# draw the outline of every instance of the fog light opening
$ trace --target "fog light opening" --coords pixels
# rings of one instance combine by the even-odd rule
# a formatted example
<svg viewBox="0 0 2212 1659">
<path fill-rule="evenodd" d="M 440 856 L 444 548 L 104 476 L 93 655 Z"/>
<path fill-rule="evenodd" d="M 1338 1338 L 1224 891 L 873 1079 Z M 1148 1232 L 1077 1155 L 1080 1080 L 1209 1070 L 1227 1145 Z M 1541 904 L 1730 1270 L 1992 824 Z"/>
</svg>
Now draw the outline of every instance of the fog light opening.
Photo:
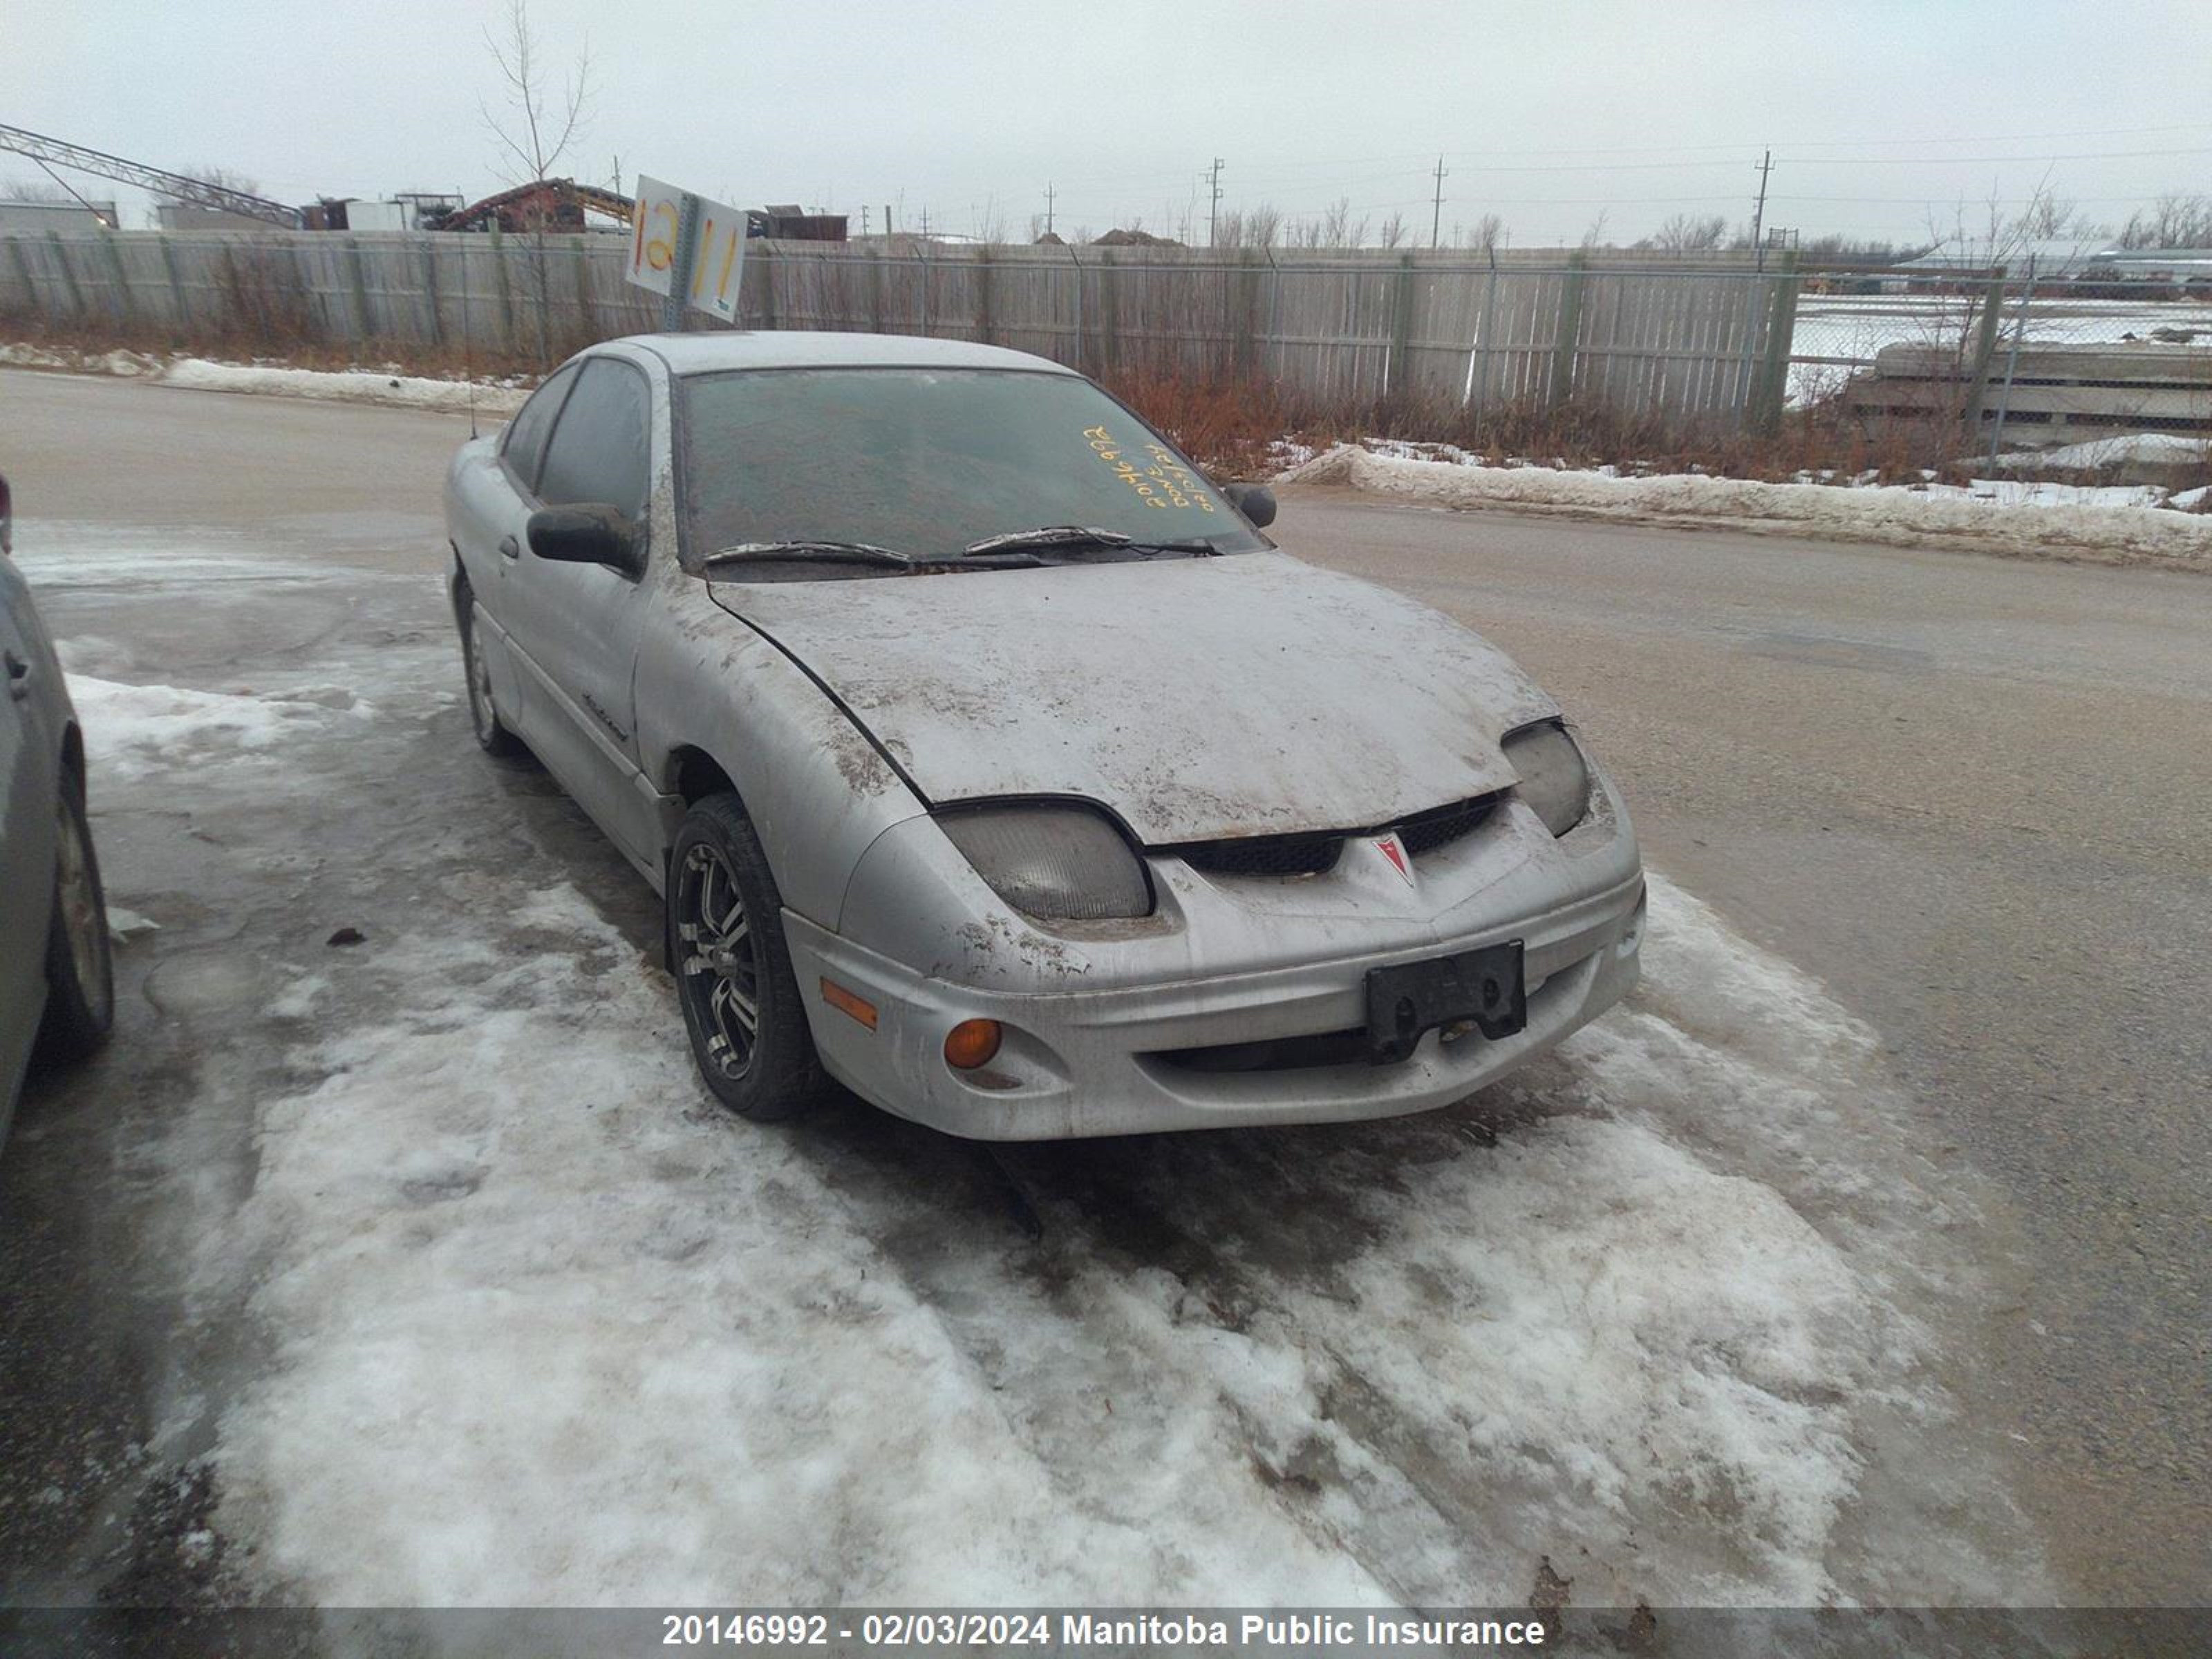
<svg viewBox="0 0 2212 1659">
<path fill-rule="evenodd" d="M 965 1020 L 955 1025 L 946 1035 L 943 1048 L 947 1065 L 955 1070 L 970 1071 L 988 1064 L 1000 1051 L 1004 1033 L 999 1021 L 978 1018 Z"/>
</svg>

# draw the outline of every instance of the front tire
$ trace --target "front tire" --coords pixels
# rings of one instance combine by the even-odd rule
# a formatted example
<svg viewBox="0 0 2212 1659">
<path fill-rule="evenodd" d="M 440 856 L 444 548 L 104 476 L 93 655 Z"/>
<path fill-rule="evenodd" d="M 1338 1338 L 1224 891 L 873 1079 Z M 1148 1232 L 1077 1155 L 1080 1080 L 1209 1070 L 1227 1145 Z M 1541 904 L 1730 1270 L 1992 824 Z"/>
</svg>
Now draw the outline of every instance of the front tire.
<svg viewBox="0 0 2212 1659">
<path fill-rule="evenodd" d="M 520 753 L 524 746 L 498 715 L 488 668 L 477 645 L 477 605 L 470 589 L 464 583 L 459 592 L 462 617 L 460 632 L 472 732 L 480 747 L 491 756 L 505 757 Z"/>
<path fill-rule="evenodd" d="M 665 898 L 667 951 L 695 1060 L 705 1085 L 721 1103 L 747 1119 L 769 1122 L 794 1117 L 819 1102 L 830 1087 L 815 1048 L 781 927 L 780 895 L 760 843 L 736 795 L 725 793 L 696 802 L 681 823 L 672 850 Z"/>
<path fill-rule="evenodd" d="M 79 1060 L 100 1046 L 111 1033 L 115 1007 L 111 943 L 100 877 L 85 807 L 83 785 L 73 769 L 64 769 L 59 781 L 53 905 L 46 950 L 47 1003 L 39 1037 L 40 1049 L 58 1060 Z"/>
</svg>

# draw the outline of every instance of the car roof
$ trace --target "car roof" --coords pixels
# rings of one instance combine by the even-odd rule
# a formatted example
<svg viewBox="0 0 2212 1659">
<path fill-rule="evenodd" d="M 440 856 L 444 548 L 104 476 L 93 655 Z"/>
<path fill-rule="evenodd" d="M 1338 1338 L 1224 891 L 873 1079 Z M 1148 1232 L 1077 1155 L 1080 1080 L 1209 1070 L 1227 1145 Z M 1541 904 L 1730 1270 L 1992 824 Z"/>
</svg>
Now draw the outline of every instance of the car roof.
<svg viewBox="0 0 2212 1659">
<path fill-rule="evenodd" d="M 811 368 L 951 368 L 1039 371 L 1073 374 L 1074 371 L 1031 354 L 965 341 L 911 336 L 832 331 L 720 331 L 629 336 L 609 344 L 634 344 L 659 355 L 672 373 L 684 375 L 747 369 Z"/>
</svg>

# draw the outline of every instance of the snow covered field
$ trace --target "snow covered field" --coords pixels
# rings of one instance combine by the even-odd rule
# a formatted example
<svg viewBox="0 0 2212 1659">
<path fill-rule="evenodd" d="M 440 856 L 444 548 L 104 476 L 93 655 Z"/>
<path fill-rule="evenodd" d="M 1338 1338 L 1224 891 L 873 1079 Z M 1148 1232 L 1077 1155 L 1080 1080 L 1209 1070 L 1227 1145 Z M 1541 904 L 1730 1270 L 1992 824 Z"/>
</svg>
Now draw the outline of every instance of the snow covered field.
<svg viewBox="0 0 2212 1659">
<path fill-rule="evenodd" d="M 114 896 L 161 926 L 124 948 L 196 1056 L 191 1109 L 143 1158 L 175 1195 L 195 1316 L 252 1330 L 219 1386 L 180 1392 L 162 1455 L 192 1457 L 217 1494 L 204 1547 L 246 1595 L 313 1603 L 1525 1602 L 1543 1557 L 1575 1582 L 1576 1604 L 2032 1601 L 2048 1592 L 1978 1429 L 1947 1385 L 1947 1340 L 1984 1297 L 1978 1204 L 1887 1078 L 1878 1036 L 1683 890 L 1655 878 L 1644 990 L 1551 1059 L 1455 1109 L 1389 1123 L 1009 1149 L 1000 1161 L 853 1103 L 797 1128 L 763 1128 L 720 1114 L 693 1079 L 667 978 L 652 958 L 650 896 L 534 768 L 488 763 L 469 743 L 449 621 L 432 577 L 316 572 L 286 549 L 21 525 L 18 550 L 76 673 Z M 248 899 L 212 914 L 221 887 L 173 862 L 178 817 Z M 235 1123 L 252 1155 L 229 1176 L 206 1163 L 213 1124 Z M 179 652 L 177 630 L 213 622 L 245 645 Z"/>
</svg>

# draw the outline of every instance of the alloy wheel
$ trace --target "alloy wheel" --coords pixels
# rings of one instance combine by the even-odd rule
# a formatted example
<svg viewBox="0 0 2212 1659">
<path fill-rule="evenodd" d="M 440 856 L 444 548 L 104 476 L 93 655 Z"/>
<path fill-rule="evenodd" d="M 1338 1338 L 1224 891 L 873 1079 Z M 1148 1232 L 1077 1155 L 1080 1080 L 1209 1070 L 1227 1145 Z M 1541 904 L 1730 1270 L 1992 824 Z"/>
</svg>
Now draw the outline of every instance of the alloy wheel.
<svg viewBox="0 0 2212 1659">
<path fill-rule="evenodd" d="M 732 866 L 714 848 L 702 843 L 689 848 L 680 869 L 678 902 L 678 981 L 696 1027 L 704 1039 L 704 1060 L 732 1082 L 747 1074 L 758 1043 L 760 975 L 759 945 Z"/>
<path fill-rule="evenodd" d="M 57 818 L 57 896 L 63 935 L 68 946 L 77 985 L 87 1003 L 98 1006 L 106 996 L 108 940 L 91 860 L 78 815 L 66 799 L 59 805 Z"/>
<path fill-rule="evenodd" d="M 478 739 L 488 744 L 496 734 L 497 722 L 488 667 L 480 651 L 475 647 L 472 631 L 466 641 L 467 685 L 471 720 Z"/>
</svg>

